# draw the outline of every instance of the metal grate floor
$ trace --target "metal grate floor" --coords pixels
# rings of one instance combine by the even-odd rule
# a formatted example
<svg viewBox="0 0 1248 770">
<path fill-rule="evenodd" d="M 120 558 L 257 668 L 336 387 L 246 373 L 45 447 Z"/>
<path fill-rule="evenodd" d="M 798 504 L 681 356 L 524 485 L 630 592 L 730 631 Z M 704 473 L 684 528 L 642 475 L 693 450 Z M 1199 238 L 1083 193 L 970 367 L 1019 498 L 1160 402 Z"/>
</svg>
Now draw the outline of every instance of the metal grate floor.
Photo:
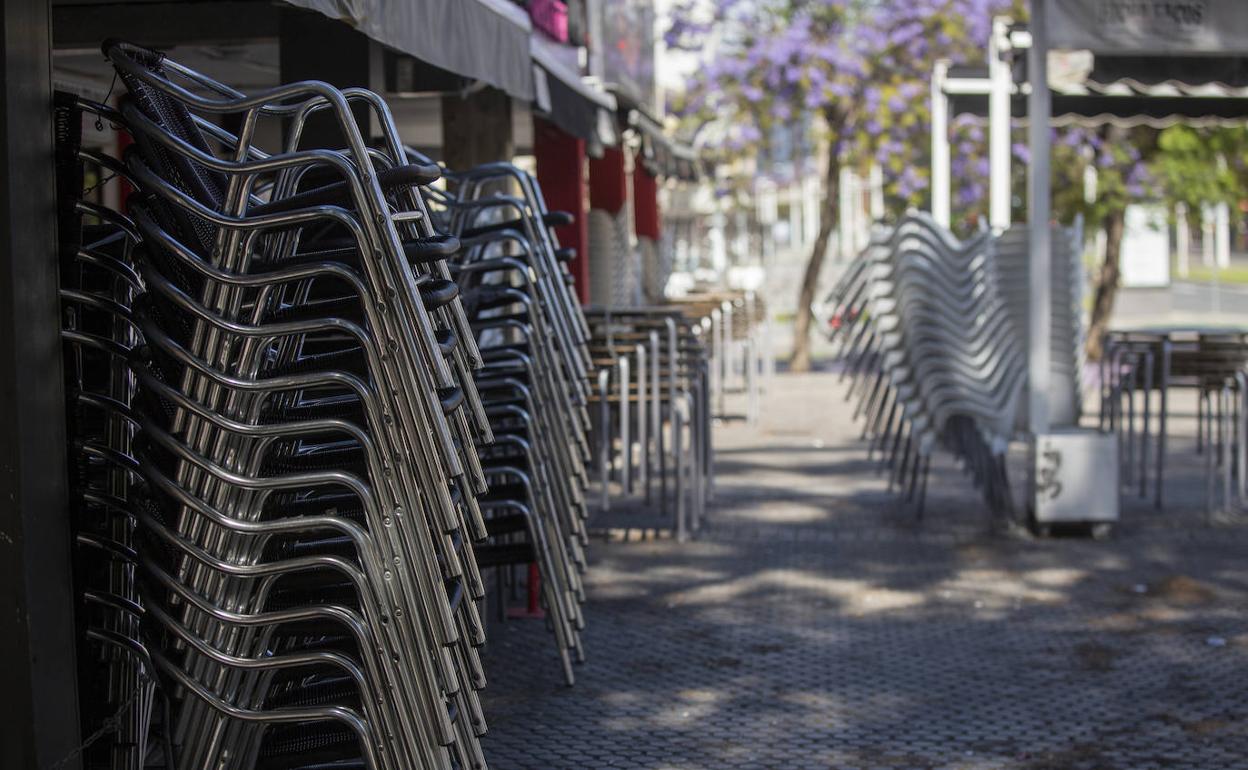
<svg viewBox="0 0 1248 770">
<path fill-rule="evenodd" d="M 870 468 L 846 413 L 802 413 L 813 397 L 839 405 L 831 377 L 777 378 L 763 430 L 734 424 L 718 432 L 719 490 L 711 524 L 697 541 L 595 544 L 585 638 L 589 657 L 574 688 L 562 687 L 552 642 L 539 621 L 511 621 L 494 630 L 486 659 L 491 680 L 485 705 L 491 729 L 484 745 L 493 768 L 781 769 L 828 768 L 1107 770 L 1248 768 L 1248 528 L 1235 524 L 1210 526 L 1199 516 L 1169 520 L 1169 527 L 1125 526 L 1108 542 L 1068 539 L 1033 541 L 986 532 L 982 504 L 953 468 L 934 471 L 933 504 L 921 527 L 887 511 L 896 506 Z"/>
</svg>

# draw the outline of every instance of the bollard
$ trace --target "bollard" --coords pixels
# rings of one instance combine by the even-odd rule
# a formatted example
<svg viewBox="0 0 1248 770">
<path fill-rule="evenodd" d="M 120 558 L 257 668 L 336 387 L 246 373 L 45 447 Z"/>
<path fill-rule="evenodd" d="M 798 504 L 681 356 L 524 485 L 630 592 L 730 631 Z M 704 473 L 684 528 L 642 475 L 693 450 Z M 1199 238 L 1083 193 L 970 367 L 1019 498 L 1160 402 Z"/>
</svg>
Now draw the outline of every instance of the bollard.
<svg viewBox="0 0 1248 770">
<path fill-rule="evenodd" d="M 674 412 L 677 399 L 677 393 L 679 373 L 679 338 L 676 324 L 673 318 L 666 318 L 664 322 L 667 333 L 667 341 L 669 353 L 668 364 L 668 379 L 667 384 L 669 409 L 673 411 L 670 419 L 674 420 Z M 676 453 L 673 448 L 673 467 L 675 468 Z M 662 493 L 666 496 L 666 485 Z M 675 440 L 673 427 L 673 446 Z M 663 512 L 667 513 L 665 507 Z"/>
<path fill-rule="evenodd" d="M 1248 441 L 1248 385 L 1248 374 L 1241 372 L 1236 372 L 1236 385 L 1239 389 L 1238 410 L 1236 417 L 1236 470 L 1239 482 L 1239 505 L 1248 502 L 1248 458 L 1248 447 L 1244 447 L 1244 442 Z"/>
<path fill-rule="evenodd" d="M 1219 395 L 1219 461 L 1222 472 L 1222 502 L 1223 510 L 1230 510 L 1232 501 L 1231 497 L 1233 465 L 1231 454 L 1233 444 L 1231 415 L 1232 391 L 1234 380 L 1227 378 Z"/>
<path fill-rule="evenodd" d="M 598 459 L 600 473 L 601 495 L 601 512 L 609 511 L 609 491 L 610 475 L 609 471 L 610 421 L 609 395 L 610 391 L 610 371 L 607 367 L 599 370 L 598 379 L 600 400 L 599 422 Z"/>
<path fill-rule="evenodd" d="M 757 426 L 759 419 L 759 399 L 755 355 L 754 339 L 751 337 L 746 339 L 745 348 L 746 384 L 747 396 L 747 423 L 751 426 Z"/>
<path fill-rule="evenodd" d="M 620 474 L 621 492 L 624 496 L 632 493 L 632 479 L 631 475 L 632 465 L 630 418 L 631 374 L 628 356 L 624 355 L 618 359 L 617 365 L 619 372 L 619 430 L 621 445 L 621 455 Z"/>
<path fill-rule="evenodd" d="M 736 313 L 732 303 L 728 299 L 719 305 L 723 310 L 724 325 L 719 328 L 724 335 L 724 393 L 735 392 L 736 366 L 736 337 L 734 333 L 734 326 Z"/>
<path fill-rule="evenodd" d="M 701 522 L 706 505 L 706 496 L 703 487 L 703 463 L 701 463 L 701 449 L 705 440 L 694 417 L 696 409 L 693 393 L 685 392 L 685 412 L 689 414 L 689 452 L 691 472 L 690 486 L 693 493 L 691 522 L 694 533 L 701 529 Z"/>
<path fill-rule="evenodd" d="M 731 344 L 732 304 L 726 300 L 721 303 L 720 339 L 718 341 L 721 350 L 720 365 L 717 411 L 720 416 L 727 416 L 726 397 L 732 372 L 729 368 L 731 357 L 730 345 Z"/>
<path fill-rule="evenodd" d="M 637 483 L 648 492 L 649 487 L 648 470 L 649 446 L 648 438 L 647 367 L 647 352 L 644 345 L 635 345 L 634 350 L 637 360 L 637 441 L 639 449 L 639 454 L 637 472 Z"/>
<path fill-rule="evenodd" d="M 651 360 L 650 379 L 650 394 L 652 402 L 650 411 L 651 423 L 650 435 L 654 444 L 655 453 L 661 463 L 663 453 L 662 430 L 662 396 L 660 386 L 660 373 L 661 363 L 658 333 L 652 330 L 649 334 L 649 347 Z M 647 503 L 652 502 L 653 473 L 656 469 L 652 458 L 650 472 L 647 477 L 646 496 Z"/>
<path fill-rule="evenodd" d="M 700 365 L 697 380 L 697 386 L 700 390 L 699 407 L 698 414 L 701 433 L 704 438 L 702 460 L 707 489 L 706 495 L 709 500 L 713 495 L 714 461 L 712 443 L 710 439 L 712 432 L 712 423 L 710 411 L 709 389 L 707 384 L 706 363 Z"/>
<path fill-rule="evenodd" d="M 688 538 L 688 511 L 685 492 L 686 457 L 687 453 L 683 446 L 683 437 L 685 418 L 685 403 L 682 399 L 672 403 L 672 420 L 673 450 L 675 457 L 676 535 L 678 542 L 685 542 Z"/>
</svg>

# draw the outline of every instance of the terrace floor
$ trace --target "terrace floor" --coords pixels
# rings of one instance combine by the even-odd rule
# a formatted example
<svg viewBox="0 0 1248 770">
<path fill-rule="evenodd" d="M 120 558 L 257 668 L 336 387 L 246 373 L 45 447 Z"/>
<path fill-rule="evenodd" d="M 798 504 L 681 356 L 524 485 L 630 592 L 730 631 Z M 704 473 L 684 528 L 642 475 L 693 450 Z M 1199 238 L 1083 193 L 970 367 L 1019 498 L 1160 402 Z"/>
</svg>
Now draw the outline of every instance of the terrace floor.
<svg viewBox="0 0 1248 770">
<path fill-rule="evenodd" d="M 1240 519 L 1213 519 L 1204 513 L 1198 462 L 1175 462 L 1174 502 L 1161 512 L 1128 499 L 1123 521 L 1109 539 L 1034 539 L 994 523 L 968 481 L 950 464 L 934 463 L 926 520 L 901 512 L 866 453 L 833 374 L 779 375 L 768 389 L 761 426 L 732 423 L 717 428 L 717 491 L 705 530 L 693 541 L 595 542 L 588 578 L 586 661 L 573 688 L 563 686 L 552 642 L 540 621 L 511 621 L 494 629 L 486 657 L 491 680 L 484 705 L 491 724 L 484 748 L 496 770 L 748 768 L 786 770 L 825 768 L 1111 770 L 1248 768 L 1248 526 Z M 1179 438 L 1171 451 L 1177 459 L 1190 455 L 1190 441 Z M 1176 433 L 1192 427 L 1175 419 Z"/>
</svg>

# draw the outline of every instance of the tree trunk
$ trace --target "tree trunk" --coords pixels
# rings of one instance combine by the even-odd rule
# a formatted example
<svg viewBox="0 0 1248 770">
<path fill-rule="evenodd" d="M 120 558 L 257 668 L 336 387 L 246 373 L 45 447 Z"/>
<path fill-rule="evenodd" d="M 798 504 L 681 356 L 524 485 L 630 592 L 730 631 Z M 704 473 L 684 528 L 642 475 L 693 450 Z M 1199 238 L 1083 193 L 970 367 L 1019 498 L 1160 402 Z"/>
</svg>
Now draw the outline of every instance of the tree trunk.
<svg viewBox="0 0 1248 770">
<path fill-rule="evenodd" d="M 807 262 L 800 287 L 795 319 L 793 348 L 789 360 L 789 370 L 795 372 L 806 372 L 811 369 L 810 330 L 813 317 L 812 307 L 828 248 L 829 239 L 836 219 L 839 190 L 839 174 L 841 166 L 835 147 L 829 149 L 826 171 L 824 199 L 820 208 L 820 221 L 817 235 Z"/>
<path fill-rule="evenodd" d="M 1106 236 L 1106 248 L 1104 262 L 1101 266 L 1094 285 L 1094 298 L 1086 343 L 1086 350 L 1089 359 L 1095 361 L 1100 359 L 1102 352 L 1102 344 L 1113 309 L 1117 291 L 1120 283 L 1120 254 L 1125 222 L 1125 208 L 1117 208 L 1108 214 L 1104 224 Z"/>
</svg>

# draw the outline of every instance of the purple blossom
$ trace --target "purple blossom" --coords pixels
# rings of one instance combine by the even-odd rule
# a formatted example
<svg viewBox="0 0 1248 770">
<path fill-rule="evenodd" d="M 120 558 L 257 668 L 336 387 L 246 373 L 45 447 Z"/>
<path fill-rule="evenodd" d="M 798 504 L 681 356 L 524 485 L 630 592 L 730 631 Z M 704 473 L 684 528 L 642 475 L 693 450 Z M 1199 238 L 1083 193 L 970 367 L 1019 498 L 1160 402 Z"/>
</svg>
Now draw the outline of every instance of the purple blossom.
<svg viewBox="0 0 1248 770">
<path fill-rule="evenodd" d="M 965 181 L 958 187 L 956 198 L 958 205 L 964 207 L 970 207 L 981 201 L 985 198 L 985 188 L 983 184 L 973 181 Z"/>
<path fill-rule="evenodd" d="M 864 107 L 868 113 L 875 113 L 880 108 L 880 93 L 877 87 L 871 86 L 865 90 L 863 95 Z"/>
<path fill-rule="evenodd" d="M 839 0 L 671 0 L 676 17 L 667 32 L 689 50 L 699 50 L 690 44 L 701 34 L 706 58 L 692 84 L 684 112 L 703 121 L 741 119 L 760 104 L 767 104 L 773 119 L 783 125 L 780 154 L 767 157 L 797 169 L 805 163 L 817 138 L 809 131 L 815 124 L 807 117 L 839 104 L 851 123 L 830 137 L 834 151 L 850 156 L 875 158 L 893 177 L 889 188 L 908 200 L 927 185 L 919 169 L 926 168 L 928 82 L 935 57 L 964 62 L 981 60 L 994 13 L 1007 10 L 1012 0 L 924 0 L 863 3 Z M 976 171 L 984 155 L 982 126 L 976 119 L 956 117 L 954 139 L 964 170 Z M 725 143 L 742 149 L 762 139 L 753 123 L 745 127 L 733 126 L 719 132 Z M 962 187 L 959 200 L 965 201 L 975 190 Z"/>
<path fill-rule="evenodd" d="M 852 87 L 847 83 L 843 81 L 836 81 L 825 87 L 825 92 L 829 93 L 836 98 L 847 98 L 852 92 Z"/>
</svg>

